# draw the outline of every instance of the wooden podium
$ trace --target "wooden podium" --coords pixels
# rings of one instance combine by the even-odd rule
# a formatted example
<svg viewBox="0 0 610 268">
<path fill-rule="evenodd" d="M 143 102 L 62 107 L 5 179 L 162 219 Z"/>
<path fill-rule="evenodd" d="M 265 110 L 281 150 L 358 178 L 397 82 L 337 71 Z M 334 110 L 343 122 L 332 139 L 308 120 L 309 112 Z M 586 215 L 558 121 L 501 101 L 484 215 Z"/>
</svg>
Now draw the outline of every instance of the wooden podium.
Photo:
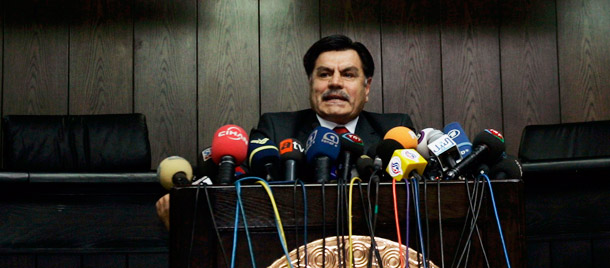
<svg viewBox="0 0 610 268">
<path fill-rule="evenodd" d="M 172 189 L 171 196 L 170 267 L 187 267 L 190 261 L 190 267 L 225 267 L 210 215 L 204 189 L 192 186 Z M 451 265 L 468 210 L 468 200 L 465 181 L 444 181 L 440 183 L 428 182 L 426 186 L 419 184 L 421 217 L 424 217 L 424 190 L 426 190 L 429 224 L 429 249 L 425 252 L 433 262 L 440 266 L 441 258 L 439 233 L 437 191 L 440 191 L 444 256 L 444 262 L 447 267 Z M 260 184 L 242 186 L 242 199 L 258 267 L 267 267 L 283 255 L 276 228 L 273 210 L 267 194 Z M 495 180 L 492 185 L 507 248 L 512 267 L 524 267 L 525 233 L 524 223 L 523 184 L 522 180 Z M 322 217 L 322 193 L 320 184 L 307 184 L 306 188 L 308 209 L 308 242 L 322 238 L 322 225 L 326 226 L 326 237 L 336 236 L 337 184 L 327 184 L 325 188 L 326 218 Z M 273 185 L 272 188 L 284 228 L 289 252 L 303 244 L 303 215 L 302 188 L 298 186 L 296 192 L 297 214 L 296 223 L 293 203 L 294 185 Z M 225 250 L 230 261 L 233 242 L 233 230 L 235 219 L 236 195 L 235 186 L 209 186 L 207 191 Z M 507 267 L 490 198 L 489 189 L 486 184 L 482 208 L 477 221 L 482 241 L 491 267 Z M 375 236 L 397 241 L 394 217 L 391 183 L 382 183 L 379 188 L 379 212 Z M 353 235 L 367 235 L 358 187 L 354 185 L 353 204 Z M 252 267 L 242 220 L 240 220 L 236 259 L 236 267 Z M 487 267 L 476 232 L 472 237 L 467 267 Z M 406 187 L 403 182 L 397 184 L 398 208 L 403 238 L 405 233 L 406 199 Z M 416 218 L 411 208 L 409 246 L 415 248 L 415 236 Z M 473 191 L 473 182 L 468 182 L 469 189 Z M 366 192 L 366 184 L 362 186 Z"/>
</svg>

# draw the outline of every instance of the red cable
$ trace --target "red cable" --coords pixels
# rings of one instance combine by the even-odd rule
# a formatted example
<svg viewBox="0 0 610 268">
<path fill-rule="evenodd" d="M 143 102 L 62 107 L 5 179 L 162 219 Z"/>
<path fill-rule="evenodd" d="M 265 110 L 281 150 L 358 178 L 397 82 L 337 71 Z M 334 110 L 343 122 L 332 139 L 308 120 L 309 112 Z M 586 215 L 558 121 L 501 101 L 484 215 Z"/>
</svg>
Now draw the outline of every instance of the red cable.
<svg viewBox="0 0 610 268">
<path fill-rule="evenodd" d="M 399 222 L 398 209 L 397 201 L 396 186 L 396 180 L 392 179 L 392 189 L 394 205 L 394 212 L 396 227 L 397 234 L 398 238 L 399 250 L 399 261 L 404 259 L 403 258 L 403 252 L 401 249 L 402 244 L 401 239 L 400 226 Z M 406 267 L 404 265 L 406 265 L 406 259 L 402 266 L 402 267 Z"/>
</svg>

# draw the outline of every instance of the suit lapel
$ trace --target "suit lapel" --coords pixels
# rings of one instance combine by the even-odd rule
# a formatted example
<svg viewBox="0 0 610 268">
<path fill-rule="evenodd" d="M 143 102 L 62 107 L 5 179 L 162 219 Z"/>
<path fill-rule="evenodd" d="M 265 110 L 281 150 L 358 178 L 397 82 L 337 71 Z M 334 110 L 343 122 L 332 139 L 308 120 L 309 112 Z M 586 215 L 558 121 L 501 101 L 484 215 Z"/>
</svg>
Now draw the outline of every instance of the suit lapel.
<svg viewBox="0 0 610 268">
<path fill-rule="evenodd" d="M 311 109 L 306 109 L 297 121 L 302 127 L 297 127 L 298 131 L 299 132 L 295 133 L 295 137 L 299 140 L 303 141 L 307 141 L 307 139 L 310 134 L 316 127 L 320 126 L 314 111 Z"/>
<path fill-rule="evenodd" d="M 380 141 L 380 137 L 375 128 L 370 122 L 366 112 L 362 111 L 358 120 L 356 128 L 356 132 L 355 134 L 359 136 L 364 142 L 366 147 L 377 143 Z"/>
</svg>

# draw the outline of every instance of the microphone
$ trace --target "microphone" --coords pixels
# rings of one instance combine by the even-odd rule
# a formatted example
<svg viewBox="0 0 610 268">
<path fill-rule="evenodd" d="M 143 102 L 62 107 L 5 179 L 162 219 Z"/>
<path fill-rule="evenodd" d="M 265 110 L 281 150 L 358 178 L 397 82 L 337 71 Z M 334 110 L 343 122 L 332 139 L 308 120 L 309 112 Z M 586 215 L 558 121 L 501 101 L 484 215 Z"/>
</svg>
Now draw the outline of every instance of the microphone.
<svg viewBox="0 0 610 268">
<path fill-rule="evenodd" d="M 215 164 L 212 159 L 212 152 L 211 147 L 208 147 L 201 151 L 202 152 L 198 155 L 197 162 L 197 166 L 195 169 L 195 178 L 209 177 L 212 181 L 216 182 L 218 170 L 218 165 Z"/>
<path fill-rule="evenodd" d="M 395 150 L 404 149 L 404 148 L 401 143 L 393 139 L 383 139 L 378 145 L 376 149 L 377 157 L 381 159 L 382 165 L 382 169 L 386 168 Z"/>
<path fill-rule="evenodd" d="M 280 143 L 280 158 L 284 165 L 285 174 L 283 178 L 287 181 L 295 181 L 297 178 L 298 169 L 296 168 L 303 162 L 304 154 L 304 149 L 302 145 L 298 140 L 289 138 L 284 140 Z"/>
<path fill-rule="evenodd" d="M 315 128 L 309 136 L 307 140 L 305 153 L 306 155 L 307 162 L 314 166 L 315 176 L 315 181 L 318 183 L 330 181 L 331 163 L 337 159 L 340 151 L 340 142 L 338 134 L 331 130 L 320 126 Z"/>
<path fill-rule="evenodd" d="M 249 153 L 248 164 L 251 169 L 252 174 L 261 178 L 265 178 L 266 180 L 271 181 L 278 177 L 275 167 L 279 166 L 279 160 L 280 158 L 279 151 L 275 143 L 268 138 L 263 134 L 253 129 L 251 132 L 248 148 Z"/>
<path fill-rule="evenodd" d="M 427 146 L 429 141 L 430 135 L 430 133 L 435 129 L 431 128 L 426 128 L 422 130 L 421 130 L 418 135 L 418 143 L 416 149 L 421 156 L 425 158 L 430 158 L 429 150 Z"/>
<path fill-rule="evenodd" d="M 395 180 L 400 181 L 404 178 L 409 178 L 414 172 L 422 175 L 427 165 L 427 161 L 414 149 L 401 149 L 394 152 L 386 169 L 387 173 Z"/>
<path fill-rule="evenodd" d="M 414 149 L 417 147 L 418 141 L 417 135 L 410 129 L 406 127 L 402 126 L 398 126 L 389 130 L 384 136 L 384 140 L 388 139 L 392 139 L 397 141 L 405 148 L 410 149 Z"/>
<path fill-rule="evenodd" d="M 443 171 L 445 171 L 456 166 L 456 164 L 463 160 L 456 143 L 454 140 L 445 134 L 441 135 L 440 137 L 436 138 L 436 133 L 435 136 L 431 137 L 437 139 L 427 145 L 432 155 L 437 158 L 439 164 Z"/>
<path fill-rule="evenodd" d="M 468 138 L 464 130 L 458 122 L 453 122 L 444 127 L 443 132 L 445 133 L 454 140 L 462 157 L 463 158 L 467 156 L 471 153 L 472 149 L 472 144 Z"/>
<path fill-rule="evenodd" d="M 361 155 L 356 161 L 356 169 L 360 178 L 364 180 L 364 178 L 370 178 L 370 177 L 373 173 L 375 169 L 374 160 L 367 155 Z"/>
<path fill-rule="evenodd" d="M 453 179 L 471 167 L 482 162 L 487 164 L 496 162 L 502 155 L 505 150 L 504 138 L 500 132 L 492 129 L 485 129 L 476 136 L 473 141 L 473 149 L 471 154 L 465 158 L 453 168 L 446 173 L 446 179 Z"/>
<path fill-rule="evenodd" d="M 212 142 L 212 159 L 218 166 L 218 180 L 221 185 L 227 185 L 232 183 L 235 169 L 235 166 L 239 165 L 246 159 L 248 148 L 248 138 L 246 132 L 241 127 L 234 125 L 224 125 L 215 132 Z"/>
<path fill-rule="evenodd" d="M 189 162 L 185 159 L 179 156 L 171 156 L 161 161 L 157 169 L 157 176 L 161 184 L 165 189 L 169 190 L 175 186 L 183 186 L 190 185 L 191 181 L 193 177 L 193 173 L 192 168 Z"/>
<path fill-rule="evenodd" d="M 523 174 L 522 167 L 520 163 L 516 158 L 511 156 L 507 156 L 507 157 L 501 160 L 490 168 L 489 175 L 490 179 L 504 180 L 505 179 L 520 179 Z"/>
<path fill-rule="evenodd" d="M 344 133 L 339 136 L 341 147 L 343 171 L 341 177 L 343 182 L 347 182 L 350 178 L 351 166 L 354 161 L 353 159 L 359 157 L 364 153 L 364 144 L 361 138 L 355 134 L 349 133 Z"/>
</svg>

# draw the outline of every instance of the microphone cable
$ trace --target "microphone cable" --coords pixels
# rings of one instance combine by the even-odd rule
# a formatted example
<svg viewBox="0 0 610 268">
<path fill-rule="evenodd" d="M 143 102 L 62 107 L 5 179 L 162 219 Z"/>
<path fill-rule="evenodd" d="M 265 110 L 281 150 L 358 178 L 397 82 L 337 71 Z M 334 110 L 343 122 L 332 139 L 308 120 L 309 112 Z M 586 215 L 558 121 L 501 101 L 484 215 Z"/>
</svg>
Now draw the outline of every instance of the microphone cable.
<svg viewBox="0 0 610 268">
<path fill-rule="evenodd" d="M 368 210 L 367 225 L 369 226 L 369 230 L 371 238 L 371 241 L 374 241 L 375 236 L 376 224 L 378 212 L 378 203 L 379 191 L 380 179 L 376 172 L 380 171 L 378 169 L 371 174 L 367 188 L 367 196 Z M 383 268 L 383 264 L 377 248 L 376 243 L 372 245 L 369 251 L 369 260 L 367 266 L 369 268 L 371 268 L 372 264 L 373 257 L 373 253 L 376 253 L 380 267 Z M 374 211 L 372 210 L 371 201 L 371 185 L 375 184 L 375 194 Z M 364 198 L 362 198 L 362 199 L 364 203 Z"/>
<path fill-rule="evenodd" d="M 187 263 L 187 268 L 190 268 L 190 266 L 192 254 L 194 239 L 195 231 L 196 215 L 197 217 L 198 207 L 199 187 L 196 188 L 195 198 L 195 202 L 193 214 L 193 220 L 191 232 L 190 243 L 188 252 Z"/>
<path fill-rule="evenodd" d="M 254 268 L 255 266 L 254 256 L 251 244 L 251 241 L 247 225 L 246 217 L 241 198 L 241 182 L 248 180 L 254 180 L 264 188 L 268 195 L 272 205 L 275 214 L 276 226 L 281 244 L 288 263 L 291 268 L 293 268 L 292 262 L 289 255 L 285 236 L 279 212 L 271 189 L 268 183 L 263 179 L 256 177 L 246 177 L 235 181 L 235 185 L 237 194 L 237 198 L 235 222 L 233 244 L 233 248 L 231 264 L 231 268 L 234 268 L 237 243 L 237 239 L 239 219 L 239 212 L 241 211 L 242 216 L 244 219 L 244 227 L 249 248 L 251 252 L 251 260 Z"/>
<path fill-rule="evenodd" d="M 394 214 L 398 244 L 402 246 L 400 227 L 398 209 L 397 199 L 396 188 L 396 179 L 392 179 L 392 190 L 393 200 Z M 403 259 L 403 252 L 399 247 L 399 264 Z M 405 258 L 405 263 L 402 264 L 404 264 L 408 263 L 408 262 Z"/>
<path fill-rule="evenodd" d="M 489 190 L 491 198 L 493 208 L 500 237 L 503 248 L 504 253 L 508 268 L 511 268 L 510 260 L 508 256 L 507 250 L 503 234 L 499 218 L 492 187 L 491 182 L 489 178 L 486 174 L 483 173 L 479 175 L 479 177 L 483 177 L 487 182 L 489 186 Z"/>
<path fill-rule="evenodd" d="M 210 217 L 213 225 L 221 252 L 223 256 L 224 264 L 225 262 L 225 267 L 229 268 L 229 263 L 227 257 L 227 256 L 220 234 L 215 218 L 209 196 L 207 184 L 202 181 L 197 186 L 197 192 L 199 191 L 199 187 L 203 186 L 207 203 L 208 205 L 208 209 L 210 213 Z"/>
<path fill-rule="evenodd" d="M 410 197 L 410 183 L 408 179 L 406 179 L 404 184 L 406 189 L 406 217 L 405 215 L 406 225 L 405 238 L 406 256 L 409 256 L 408 252 L 409 252 L 410 232 Z M 409 259 L 409 257 L 406 258 Z"/>
<path fill-rule="evenodd" d="M 427 268 L 426 259 L 425 247 L 423 239 L 423 235 L 422 230 L 420 213 L 419 194 L 419 187 L 418 182 L 416 178 L 412 178 L 413 182 L 414 192 L 413 197 L 414 195 L 414 205 L 416 214 L 417 222 L 419 233 L 419 239 L 421 247 L 421 254 L 423 261 L 424 259 L 423 264 L 424 268 Z"/>
<path fill-rule="evenodd" d="M 444 258 L 444 254 L 443 233 L 442 223 L 441 202 L 441 198 L 440 183 L 440 179 L 439 177 L 435 177 L 435 179 L 437 183 L 437 195 L 438 215 L 439 234 L 440 246 L 441 264 L 441 268 L 445 268 Z"/>
<path fill-rule="evenodd" d="M 349 186 L 348 205 L 348 238 L 349 244 L 348 249 L 349 257 L 348 261 L 349 267 L 352 267 L 353 259 L 353 250 L 352 229 L 352 206 L 353 186 L 355 181 L 361 182 L 361 179 L 358 177 L 353 177 L 350 182 Z"/>
<path fill-rule="evenodd" d="M 426 238 L 425 243 L 426 241 L 426 252 L 430 252 L 430 233 L 429 222 L 427 194 L 427 180 L 425 179 L 417 173 L 414 173 L 414 175 L 418 180 L 419 181 L 423 181 L 424 191 L 423 189 L 424 198 L 423 196 L 424 208 L 424 218 L 425 224 Z M 429 267 L 429 259 L 424 259 L 424 260 L 427 264 Z"/>
<path fill-rule="evenodd" d="M 322 181 L 321 186 L 322 210 L 322 240 L 322 267 L 325 268 L 325 264 L 326 242 L 326 212 L 325 191 L 325 183 L 326 182 Z"/>
<path fill-rule="evenodd" d="M 487 267 L 490 267 L 487 255 L 477 223 L 483 201 L 484 193 L 484 184 L 480 184 L 479 180 L 475 179 L 473 185 L 473 191 L 471 192 L 468 184 L 468 180 L 465 180 L 465 185 L 469 201 L 468 204 L 469 205 L 461 235 L 460 236 L 452 264 L 452 267 L 459 267 L 465 254 L 466 255 L 466 259 L 463 264 L 467 265 L 467 260 L 469 253 L 467 255 L 466 251 L 470 251 L 471 242 L 473 231 L 476 230 L 477 235 Z M 460 255 L 459 259 L 457 258 L 463 238 L 464 240 L 464 246 Z M 466 232 L 466 227 L 468 226 L 468 222 L 470 222 L 469 232 L 467 236 L 465 236 Z M 454 266 L 456 260 L 459 262 Z M 470 219 L 470 215 L 472 215 L 472 219 Z"/>
</svg>

